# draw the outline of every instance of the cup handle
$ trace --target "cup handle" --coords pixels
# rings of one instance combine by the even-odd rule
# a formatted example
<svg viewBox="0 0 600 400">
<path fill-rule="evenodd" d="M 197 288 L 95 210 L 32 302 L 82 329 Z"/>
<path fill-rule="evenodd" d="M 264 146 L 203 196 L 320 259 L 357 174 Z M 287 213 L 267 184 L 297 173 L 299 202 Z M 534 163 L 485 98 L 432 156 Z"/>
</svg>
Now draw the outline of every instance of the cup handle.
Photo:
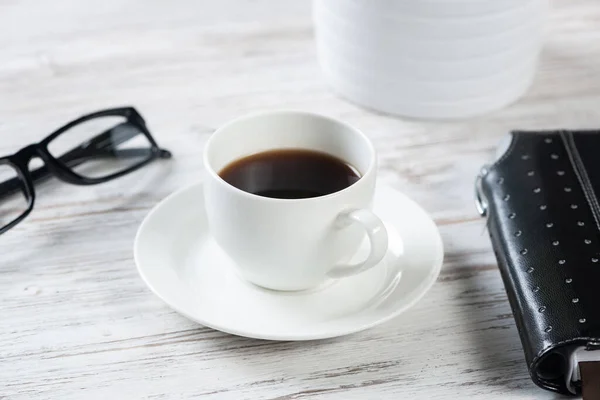
<svg viewBox="0 0 600 400">
<path fill-rule="evenodd" d="M 360 273 L 369 269 L 380 263 L 387 251 L 388 247 L 388 236 L 387 231 L 381 219 L 368 209 L 354 209 L 343 212 L 339 215 L 336 222 L 339 228 L 346 227 L 354 223 L 360 224 L 365 230 L 370 242 L 370 253 L 365 261 L 356 264 L 336 266 L 326 274 L 332 278 L 339 278 L 351 276 Z"/>
</svg>

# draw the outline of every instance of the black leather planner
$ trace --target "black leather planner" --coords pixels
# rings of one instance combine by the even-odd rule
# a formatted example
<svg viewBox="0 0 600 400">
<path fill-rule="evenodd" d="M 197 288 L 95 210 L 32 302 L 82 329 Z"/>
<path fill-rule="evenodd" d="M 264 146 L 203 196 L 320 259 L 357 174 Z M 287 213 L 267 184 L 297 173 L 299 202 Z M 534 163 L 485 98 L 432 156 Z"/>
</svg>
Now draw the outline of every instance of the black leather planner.
<svg viewBox="0 0 600 400">
<path fill-rule="evenodd" d="M 600 380 L 600 368 L 591 368 L 600 357 L 600 131 L 576 131 L 527 132 L 516 131 L 502 156 L 493 164 L 483 168 L 477 180 L 477 199 L 480 212 L 488 218 L 488 230 L 518 329 L 532 380 L 542 388 L 565 394 L 586 394 L 585 385 L 597 384 Z M 578 359 L 590 359 L 583 369 Z M 591 399 L 592 389 L 587 389 Z"/>
</svg>

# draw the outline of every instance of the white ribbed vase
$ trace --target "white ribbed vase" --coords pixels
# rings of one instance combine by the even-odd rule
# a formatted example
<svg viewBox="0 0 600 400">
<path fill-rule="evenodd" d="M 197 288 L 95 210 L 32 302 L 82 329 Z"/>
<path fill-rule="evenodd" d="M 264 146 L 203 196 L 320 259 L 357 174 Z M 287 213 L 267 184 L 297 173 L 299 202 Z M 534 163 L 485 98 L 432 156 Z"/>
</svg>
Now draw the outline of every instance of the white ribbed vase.
<svg viewBox="0 0 600 400">
<path fill-rule="evenodd" d="M 515 101 L 525 93 L 533 81 L 544 34 L 544 24 L 549 0 L 313 0 L 313 13 L 318 57 L 326 79 L 336 93 L 355 103 L 381 112 L 419 118 L 445 119 L 470 117 L 499 109 Z"/>
</svg>

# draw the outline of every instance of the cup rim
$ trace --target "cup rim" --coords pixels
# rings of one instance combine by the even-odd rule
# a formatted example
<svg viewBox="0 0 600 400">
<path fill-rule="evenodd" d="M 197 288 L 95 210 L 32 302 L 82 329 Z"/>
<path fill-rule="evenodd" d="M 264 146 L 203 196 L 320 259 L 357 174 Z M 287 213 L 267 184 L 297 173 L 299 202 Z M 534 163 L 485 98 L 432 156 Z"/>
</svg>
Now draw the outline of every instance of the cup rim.
<svg viewBox="0 0 600 400">
<path fill-rule="evenodd" d="M 229 121 L 215 130 L 211 135 L 205 144 L 203 151 L 203 162 L 205 170 L 214 179 L 230 191 L 251 199 L 280 203 L 294 203 L 299 202 L 304 203 L 320 201 L 341 196 L 349 191 L 354 187 L 364 181 L 366 177 L 371 175 L 374 171 L 376 167 L 376 153 L 373 144 L 366 134 L 359 129 L 347 123 L 335 118 L 318 113 L 291 109 L 281 109 L 277 110 L 265 110 L 245 114 Z M 322 119 L 341 126 L 347 130 L 352 131 L 360 137 L 366 145 L 368 150 L 370 159 L 369 164 L 366 170 L 356 182 L 345 188 L 336 192 L 321 196 L 308 198 L 288 199 L 267 197 L 247 192 L 232 185 L 224 180 L 210 164 L 208 155 L 215 137 L 222 131 L 232 126 L 254 118 L 260 118 L 285 115 L 291 115 L 312 118 Z"/>
</svg>

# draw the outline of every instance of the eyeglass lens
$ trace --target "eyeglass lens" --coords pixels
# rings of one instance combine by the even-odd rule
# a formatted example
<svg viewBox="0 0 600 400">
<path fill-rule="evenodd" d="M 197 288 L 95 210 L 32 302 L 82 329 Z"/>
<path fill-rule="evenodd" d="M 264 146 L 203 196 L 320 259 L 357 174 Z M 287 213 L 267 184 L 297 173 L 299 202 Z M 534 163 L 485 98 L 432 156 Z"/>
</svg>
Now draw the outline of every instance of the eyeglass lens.
<svg viewBox="0 0 600 400">
<path fill-rule="evenodd" d="M 88 120 L 74 126 L 61 134 L 49 143 L 48 150 L 52 156 L 81 176 L 88 178 L 102 178 L 128 169 L 147 160 L 152 154 L 152 144 L 143 132 L 136 126 L 128 122 L 125 117 L 117 116 L 106 116 Z"/>
</svg>

